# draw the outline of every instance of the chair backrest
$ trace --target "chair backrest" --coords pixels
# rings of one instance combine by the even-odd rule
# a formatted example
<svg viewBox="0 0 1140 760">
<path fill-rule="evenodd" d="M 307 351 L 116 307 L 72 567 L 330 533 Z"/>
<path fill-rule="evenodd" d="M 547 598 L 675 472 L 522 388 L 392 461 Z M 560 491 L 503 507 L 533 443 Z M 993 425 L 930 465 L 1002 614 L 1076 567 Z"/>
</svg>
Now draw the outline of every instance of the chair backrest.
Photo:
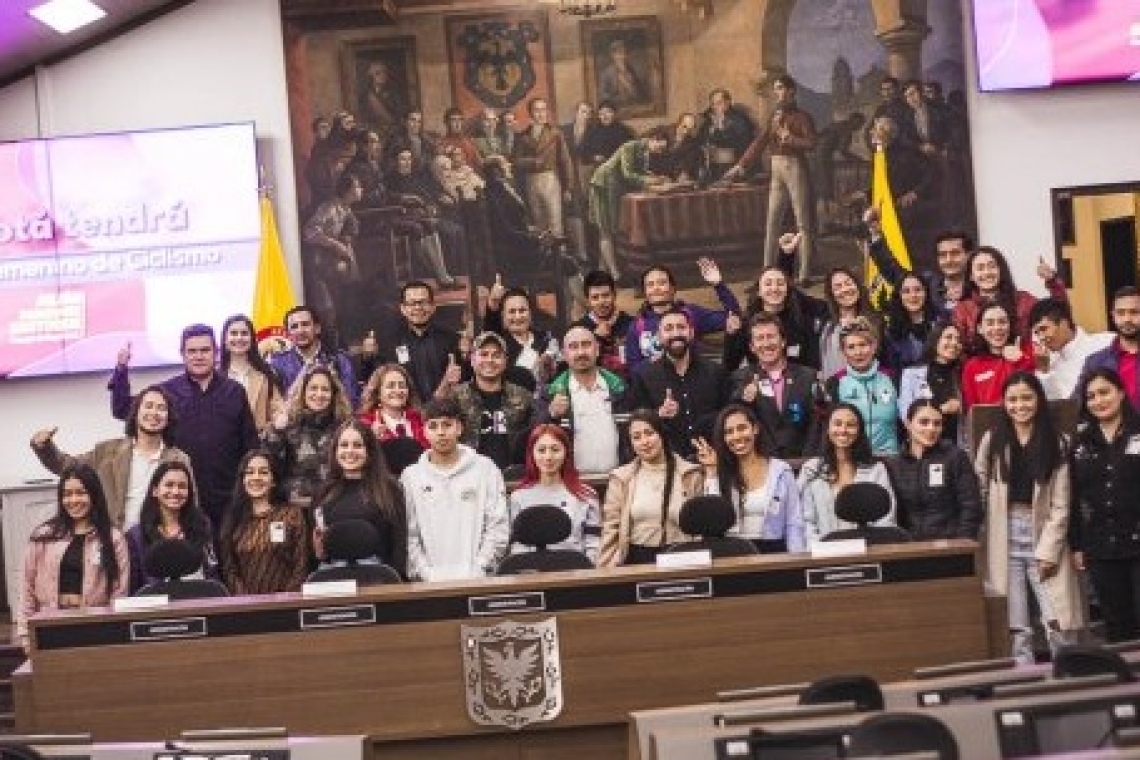
<svg viewBox="0 0 1140 760">
<path fill-rule="evenodd" d="M 678 517 L 679 527 L 685 534 L 705 538 L 723 538 L 737 521 L 736 511 L 729 499 L 723 496 L 706 495 L 692 497 L 685 501 L 680 510 Z"/>
<path fill-rule="evenodd" d="M 1077 645 L 1061 646 L 1053 657 L 1053 678 L 1075 678 L 1098 675 L 1115 675 L 1120 682 L 1132 682 L 1137 679 L 1128 663 L 1120 653 L 1095 646 Z"/>
<path fill-rule="evenodd" d="M 871 716 L 855 727 L 851 733 L 847 756 L 853 758 L 929 751 L 937 753 L 939 760 L 959 760 L 959 751 L 956 739 L 944 723 L 931 715 L 916 713 L 882 713 Z"/>
<path fill-rule="evenodd" d="M 308 575 L 307 582 L 327 582 L 353 580 L 360 586 L 370 586 L 401 583 L 402 579 L 397 571 L 388 565 L 380 564 L 351 564 L 321 568 Z"/>
<path fill-rule="evenodd" d="M 835 514 L 841 520 L 863 526 L 876 522 L 891 512 L 891 496 L 886 488 L 876 483 L 866 482 L 857 482 L 849 484 L 840 490 L 835 501 Z"/>
<path fill-rule="evenodd" d="M 576 570 L 593 569 L 594 565 L 585 554 L 571 550 L 547 550 L 543 551 L 528 552 L 510 555 L 503 560 L 497 569 L 496 574 L 501 576 L 519 574 Z"/>
<path fill-rule="evenodd" d="M 323 538 L 326 557 L 332 562 L 340 561 L 352 564 L 364 559 L 376 556 L 379 539 L 378 531 L 372 523 L 362 519 L 353 519 L 334 522 L 326 530 Z"/>
<path fill-rule="evenodd" d="M 566 511 L 554 505 L 534 505 L 521 510 L 514 520 L 511 530 L 511 542 L 526 545 L 542 551 L 547 547 L 561 543 L 571 535 L 572 523 Z"/>
<path fill-rule="evenodd" d="M 716 537 L 700 539 L 696 541 L 671 544 L 665 549 L 666 553 L 675 553 L 708 550 L 713 559 L 749 556 L 759 555 L 759 551 L 754 543 L 748 539 L 733 537 Z"/>
<path fill-rule="evenodd" d="M 168 580 L 181 578 L 195 573 L 202 569 L 204 561 L 203 549 L 181 538 L 164 538 L 156 541 L 147 548 L 144 558 L 144 570 L 148 577 Z"/>
<path fill-rule="evenodd" d="M 798 704 L 805 705 L 845 702 L 853 702 L 859 711 L 881 711 L 884 707 L 884 697 L 880 686 L 874 679 L 864 675 L 838 675 L 817 680 L 804 689 L 800 694 Z"/>
<path fill-rule="evenodd" d="M 393 476 L 398 478 L 406 468 L 417 462 L 423 453 L 424 449 L 419 442 L 412 438 L 404 436 L 400 436 L 381 442 L 380 446 L 389 470 Z"/>
<path fill-rule="evenodd" d="M 228 589 L 221 582 L 211 579 L 187 579 L 176 578 L 157 581 L 145 585 L 136 592 L 133 596 L 166 596 L 175 601 L 226 597 L 230 595 Z"/>
</svg>

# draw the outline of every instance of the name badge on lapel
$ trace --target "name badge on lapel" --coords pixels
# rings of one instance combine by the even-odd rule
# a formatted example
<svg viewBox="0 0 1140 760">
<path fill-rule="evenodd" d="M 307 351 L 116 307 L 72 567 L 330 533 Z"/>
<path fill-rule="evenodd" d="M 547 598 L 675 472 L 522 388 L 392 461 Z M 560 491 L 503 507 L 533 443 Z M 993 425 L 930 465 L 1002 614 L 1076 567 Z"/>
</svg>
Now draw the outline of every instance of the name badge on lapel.
<svg viewBox="0 0 1140 760">
<path fill-rule="evenodd" d="M 1130 436 L 1130 437 L 1125 450 L 1126 455 L 1140 455 L 1140 436 L 1136 435 Z"/>
<path fill-rule="evenodd" d="M 940 487 L 944 486 L 944 472 L 943 465 L 939 463 L 930 464 L 929 471 L 929 487 Z"/>
<path fill-rule="evenodd" d="M 408 347 L 405 345 L 400 345 L 396 347 L 396 351 L 397 363 L 404 364 L 410 363 L 410 353 Z"/>
</svg>

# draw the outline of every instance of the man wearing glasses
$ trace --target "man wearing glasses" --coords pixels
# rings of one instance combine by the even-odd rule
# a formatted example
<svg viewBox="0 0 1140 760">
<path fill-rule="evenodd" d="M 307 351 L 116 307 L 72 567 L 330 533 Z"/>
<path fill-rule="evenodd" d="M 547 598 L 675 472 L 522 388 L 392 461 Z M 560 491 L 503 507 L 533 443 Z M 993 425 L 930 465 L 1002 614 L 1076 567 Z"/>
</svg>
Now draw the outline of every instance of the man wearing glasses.
<svg viewBox="0 0 1140 760">
<path fill-rule="evenodd" d="M 418 399 L 425 403 L 438 394 L 448 395 L 451 387 L 461 381 L 461 365 L 464 359 L 460 354 L 459 337 L 456 333 L 440 326 L 433 321 L 436 308 L 433 289 L 428 283 L 419 280 L 406 283 L 401 289 L 399 309 L 403 317 L 383 341 L 378 341 L 374 333 L 370 333 L 363 342 L 362 377 L 369 378 L 375 369 L 387 363 L 398 363 L 410 373 Z"/>
</svg>

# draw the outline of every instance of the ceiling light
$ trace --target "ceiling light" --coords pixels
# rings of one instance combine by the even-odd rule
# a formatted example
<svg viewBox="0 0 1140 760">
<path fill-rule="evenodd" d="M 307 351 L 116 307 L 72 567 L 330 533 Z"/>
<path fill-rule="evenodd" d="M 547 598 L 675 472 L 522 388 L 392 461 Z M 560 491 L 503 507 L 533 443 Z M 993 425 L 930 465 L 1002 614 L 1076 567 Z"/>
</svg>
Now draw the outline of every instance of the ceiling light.
<svg viewBox="0 0 1140 760">
<path fill-rule="evenodd" d="M 27 11 L 31 16 L 62 34 L 66 34 L 103 18 L 107 15 L 104 10 L 88 0 L 51 0 Z"/>
</svg>

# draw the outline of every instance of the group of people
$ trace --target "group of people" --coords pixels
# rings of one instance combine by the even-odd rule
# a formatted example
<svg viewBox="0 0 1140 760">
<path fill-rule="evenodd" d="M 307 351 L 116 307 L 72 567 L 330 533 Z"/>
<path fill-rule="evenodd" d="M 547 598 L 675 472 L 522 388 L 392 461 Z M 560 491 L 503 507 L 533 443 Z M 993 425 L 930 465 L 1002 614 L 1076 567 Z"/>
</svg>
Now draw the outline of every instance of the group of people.
<svg viewBox="0 0 1140 760">
<path fill-rule="evenodd" d="M 710 258 L 698 266 L 720 309 L 683 302 L 670 269 L 653 265 L 641 277 L 645 303 L 632 315 L 618 309 L 615 277 L 597 269 L 584 278 L 589 311 L 558 337 L 537 327 L 530 293 L 496 280 L 489 293 L 482 334 L 466 339 L 435 321 L 435 289 L 425 281 L 409 281 L 400 290 L 401 324 L 393 331 L 368 337 L 358 358 L 323 343 L 321 321 L 312 307 L 296 306 L 284 318 L 291 347 L 264 360 L 257 351 L 248 317 L 227 319 L 218 346 L 212 328 L 193 324 L 182 333 L 184 372 L 131 396 L 128 346 L 121 351 L 109 384 L 112 414 L 125 420 L 125 435 L 73 457 L 57 447 L 54 427 L 34 434 L 31 447 L 47 468 L 59 474 L 59 513 L 32 536 L 19 624 L 37 610 L 100 604 L 148 583 L 146 553 L 159 540 L 182 539 L 202 551 L 201 576 L 221 579 L 236 594 L 297 590 L 312 568 L 339 560 L 325 540 L 341 525 L 368 536 L 368 561 L 390 566 L 408 581 L 475 578 L 493 574 L 505 555 L 528 548 L 512 542 L 513 518 L 536 504 L 564 509 L 572 527 L 564 544 L 602 567 L 651 562 L 668 547 L 691 540 L 680 528 L 681 507 L 693 496 L 717 495 L 737 513 L 731 535 L 750 540 L 759 552 L 796 552 L 848 525 L 836 512 L 837 497 L 849 483 L 877 483 L 893 505 L 880 522 L 905 528 L 915 540 L 982 537 L 989 585 L 1008 596 L 1016 657 L 1032 659 L 1029 594 L 1033 594 L 1052 644 L 1068 641 L 1085 626 L 1086 608 L 1077 579 L 1087 569 L 1111 640 L 1140 637 L 1140 511 L 1126 494 L 1140 475 L 1140 290 L 1124 288 L 1113 297 L 1114 334 L 1089 336 L 1074 324 L 1062 284 L 1043 262 L 1037 271 L 1053 295 L 1040 300 L 1016 288 L 1002 252 L 950 231 L 937 240 L 937 272 L 910 272 L 898 266 L 868 213 L 869 249 L 894 288 L 885 311 L 872 309 L 859 276 L 840 267 L 827 274 L 822 301 L 803 291 L 776 265 L 761 271 L 754 296 L 743 309 Z M 1075 398 L 1083 424 L 1073 434 L 1063 434 L 1048 404 Z M 982 405 L 995 407 L 995 423 L 967 443 L 965 414 Z M 791 254 L 802 238 L 790 233 L 778 241 Z M 711 332 L 725 334 L 720 347 L 704 340 Z"/>
</svg>

